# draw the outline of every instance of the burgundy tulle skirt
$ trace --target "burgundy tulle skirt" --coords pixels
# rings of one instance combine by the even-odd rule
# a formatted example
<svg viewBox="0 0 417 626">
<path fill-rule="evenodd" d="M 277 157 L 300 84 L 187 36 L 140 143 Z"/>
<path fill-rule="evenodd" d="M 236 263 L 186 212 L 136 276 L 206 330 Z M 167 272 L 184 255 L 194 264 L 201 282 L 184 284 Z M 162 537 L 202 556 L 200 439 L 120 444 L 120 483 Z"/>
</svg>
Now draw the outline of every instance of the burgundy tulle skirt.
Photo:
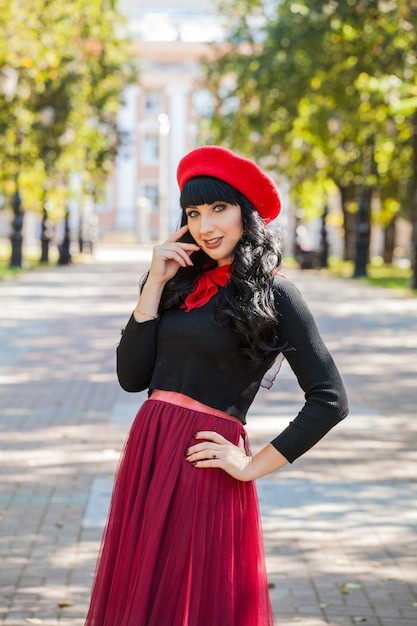
<svg viewBox="0 0 417 626">
<path fill-rule="evenodd" d="M 202 430 L 215 430 L 236 445 L 242 435 L 246 439 L 245 431 L 238 421 L 187 408 L 151 398 L 140 409 L 132 426 L 117 473 L 106 529 L 103 538 L 86 626 L 274 626 L 268 590 L 257 496 L 254 483 L 237 481 L 220 469 L 198 469 L 185 460 L 185 450 L 196 441 L 192 434 Z"/>
</svg>

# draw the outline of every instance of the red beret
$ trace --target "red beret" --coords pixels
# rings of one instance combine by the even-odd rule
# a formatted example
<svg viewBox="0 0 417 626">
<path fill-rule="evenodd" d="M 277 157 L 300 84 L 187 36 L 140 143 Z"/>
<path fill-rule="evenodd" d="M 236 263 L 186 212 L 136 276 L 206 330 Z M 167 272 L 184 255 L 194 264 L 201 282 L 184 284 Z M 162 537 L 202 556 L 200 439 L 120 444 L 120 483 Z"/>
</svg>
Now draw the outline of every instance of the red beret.
<svg viewBox="0 0 417 626">
<path fill-rule="evenodd" d="M 210 176 L 221 180 L 232 186 L 245 196 L 252 203 L 266 224 L 279 216 L 281 208 L 281 200 L 277 187 L 271 178 L 267 175 L 251 160 L 238 156 L 230 150 L 219 146 L 204 146 L 195 149 L 189 153 L 180 161 L 177 172 L 177 178 L 181 192 L 188 180 L 197 176 Z"/>
</svg>

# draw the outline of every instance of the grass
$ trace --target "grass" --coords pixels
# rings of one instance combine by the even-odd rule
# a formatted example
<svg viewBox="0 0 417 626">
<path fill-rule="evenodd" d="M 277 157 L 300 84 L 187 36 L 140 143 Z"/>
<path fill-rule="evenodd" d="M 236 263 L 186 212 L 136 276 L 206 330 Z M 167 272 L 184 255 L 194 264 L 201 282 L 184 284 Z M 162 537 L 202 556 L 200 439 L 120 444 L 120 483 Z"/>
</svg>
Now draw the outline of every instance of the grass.
<svg viewBox="0 0 417 626">
<path fill-rule="evenodd" d="M 10 267 L 11 248 L 10 244 L 4 242 L 0 242 L 0 282 L 8 278 L 12 278 L 24 271 L 29 271 L 52 264 L 55 265 L 57 260 L 57 254 L 51 246 L 50 261 L 48 264 L 41 264 L 39 260 L 40 258 L 40 250 L 23 250 L 23 268 Z"/>
<path fill-rule="evenodd" d="M 412 269 L 401 267 L 394 265 L 386 265 L 382 263 L 378 257 L 369 263 L 367 267 L 367 276 L 357 279 L 371 285 L 392 289 L 410 290 L 412 274 Z M 333 258 L 329 258 L 329 269 L 319 271 L 327 272 L 330 275 L 347 278 L 352 278 L 354 273 L 354 263 Z"/>
</svg>

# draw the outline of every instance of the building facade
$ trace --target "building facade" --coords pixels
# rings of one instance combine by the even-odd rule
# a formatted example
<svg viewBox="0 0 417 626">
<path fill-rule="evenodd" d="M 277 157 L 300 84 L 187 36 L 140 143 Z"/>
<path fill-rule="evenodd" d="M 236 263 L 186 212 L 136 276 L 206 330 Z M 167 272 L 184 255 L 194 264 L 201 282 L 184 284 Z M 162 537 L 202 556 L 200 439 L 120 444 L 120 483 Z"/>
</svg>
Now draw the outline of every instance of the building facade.
<svg viewBox="0 0 417 626">
<path fill-rule="evenodd" d="M 203 88 L 200 60 L 209 58 L 213 51 L 213 43 L 222 40 L 221 19 L 216 15 L 212 2 L 200 1 L 196 10 L 194 2 L 169 2 L 157 1 L 152 9 L 147 2 L 121 0 L 121 10 L 127 15 L 129 32 L 132 42 L 133 53 L 138 64 L 139 75 L 138 84 L 128 86 L 124 95 L 124 104 L 119 113 L 119 124 L 123 140 L 108 187 L 107 203 L 98 208 L 101 237 L 122 237 L 142 243 L 164 240 L 179 224 L 179 193 L 176 177 L 176 168 L 181 157 L 197 144 L 199 121 L 209 105 L 207 93 Z"/>
</svg>

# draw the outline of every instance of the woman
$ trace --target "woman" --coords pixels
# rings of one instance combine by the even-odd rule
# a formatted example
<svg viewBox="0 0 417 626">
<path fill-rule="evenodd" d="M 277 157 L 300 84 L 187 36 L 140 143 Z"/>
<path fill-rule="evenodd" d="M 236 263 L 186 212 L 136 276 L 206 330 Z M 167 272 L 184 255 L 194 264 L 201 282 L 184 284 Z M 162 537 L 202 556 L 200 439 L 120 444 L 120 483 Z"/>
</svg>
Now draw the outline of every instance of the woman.
<svg viewBox="0 0 417 626">
<path fill-rule="evenodd" d="M 273 626 L 268 590 L 259 514 L 254 480 L 283 467 L 308 450 L 347 414 L 347 400 L 343 384 L 306 305 L 294 285 L 278 273 L 282 255 L 267 224 L 278 216 L 282 203 L 273 181 L 254 163 L 218 146 L 205 146 L 188 153 L 178 165 L 178 180 L 181 191 L 182 227 L 163 244 L 155 247 L 150 268 L 142 286 L 141 294 L 118 347 L 117 375 L 124 390 L 134 392 L 149 388 L 149 398 L 136 415 L 118 471 L 86 626 Z M 287 359 L 305 393 L 306 402 L 289 426 L 253 457 L 242 424 L 264 376 L 281 352 Z"/>
</svg>

